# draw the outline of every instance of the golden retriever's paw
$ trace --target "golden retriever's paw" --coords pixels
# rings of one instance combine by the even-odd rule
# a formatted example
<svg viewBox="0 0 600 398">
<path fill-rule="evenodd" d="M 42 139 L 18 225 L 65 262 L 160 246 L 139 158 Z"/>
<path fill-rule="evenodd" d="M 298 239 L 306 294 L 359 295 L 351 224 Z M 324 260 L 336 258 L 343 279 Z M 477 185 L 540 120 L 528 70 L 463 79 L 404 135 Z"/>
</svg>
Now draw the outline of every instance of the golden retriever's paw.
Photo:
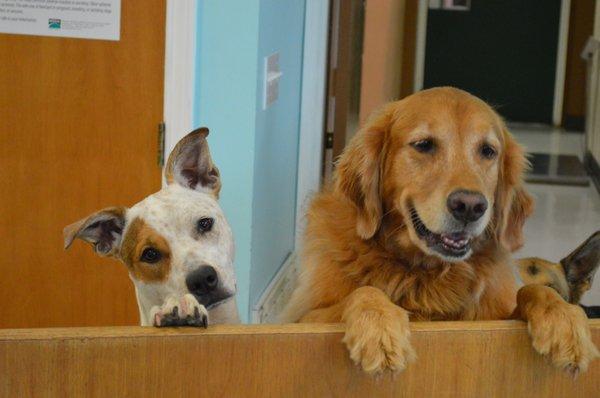
<svg viewBox="0 0 600 398">
<path fill-rule="evenodd" d="M 578 306 L 565 303 L 553 303 L 538 311 L 533 311 L 529 318 L 528 327 L 534 349 L 539 353 L 549 358 L 553 365 L 566 371 L 575 377 L 581 372 L 585 372 L 590 362 L 599 357 L 600 355 L 592 340 L 587 318 L 583 310 Z"/>
<path fill-rule="evenodd" d="M 352 318 L 346 320 L 347 328 L 343 341 L 346 345 L 353 361 L 361 366 L 364 371 L 371 374 L 377 374 L 389 369 L 393 372 L 403 371 L 409 363 L 417 358 L 409 340 L 410 332 L 407 313 L 399 308 L 392 310 L 372 310 L 363 312 Z"/>
</svg>

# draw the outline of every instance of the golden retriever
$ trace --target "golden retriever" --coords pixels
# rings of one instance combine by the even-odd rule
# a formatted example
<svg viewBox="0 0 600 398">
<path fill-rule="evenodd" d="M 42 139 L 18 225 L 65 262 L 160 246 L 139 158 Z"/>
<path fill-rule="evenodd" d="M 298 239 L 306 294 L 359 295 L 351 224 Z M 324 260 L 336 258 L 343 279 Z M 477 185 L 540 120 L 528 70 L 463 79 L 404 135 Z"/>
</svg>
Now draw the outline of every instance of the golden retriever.
<svg viewBox="0 0 600 398">
<path fill-rule="evenodd" d="M 283 316 L 283 321 L 318 322 L 344 322 L 346 326 L 344 341 L 353 360 L 369 373 L 377 373 L 386 369 L 401 370 L 416 357 L 410 342 L 409 320 L 484 320 L 518 318 L 528 322 L 534 349 L 549 356 L 554 365 L 573 372 L 583 371 L 599 353 L 592 341 L 586 317 L 581 308 L 567 303 L 551 288 L 539 285 L 526 286 L 518 290 L 510 253 L 523 244 L 522 226 L 534 208 L 532 200 L 523 187 L 522 175 L 527 163 L 524 152 L 507 130 L 501 118 L 483 101 L 463 91 L 452 88 L 434 88 L 387 105 L 360 129 L 340 157 L 332 184 L 314 198 L 307 214 L 307 227 L 301 256 L 303 267 L 299 283 Z"/>
</svg>

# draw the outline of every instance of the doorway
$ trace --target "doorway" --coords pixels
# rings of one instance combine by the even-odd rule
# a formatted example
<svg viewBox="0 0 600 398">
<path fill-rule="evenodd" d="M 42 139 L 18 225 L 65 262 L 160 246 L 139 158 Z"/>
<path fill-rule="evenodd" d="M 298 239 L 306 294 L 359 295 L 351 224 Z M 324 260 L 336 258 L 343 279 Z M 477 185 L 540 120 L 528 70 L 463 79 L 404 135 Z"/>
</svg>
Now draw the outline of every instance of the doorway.
<svg viewBox="0 0 600 398">
<path fill-rule="evenodd" d="M 494 105 L 499 113 L 509 121 L 552 124 L 552 120 L 561 0 L 547 0 L 542 6 L 539 2 L 518 0 L 471 1 L 470 9 L 428 8 L 424 79 L 424 88 L 443 86 L 454 86 L 465 90 Z"/>
</svg>

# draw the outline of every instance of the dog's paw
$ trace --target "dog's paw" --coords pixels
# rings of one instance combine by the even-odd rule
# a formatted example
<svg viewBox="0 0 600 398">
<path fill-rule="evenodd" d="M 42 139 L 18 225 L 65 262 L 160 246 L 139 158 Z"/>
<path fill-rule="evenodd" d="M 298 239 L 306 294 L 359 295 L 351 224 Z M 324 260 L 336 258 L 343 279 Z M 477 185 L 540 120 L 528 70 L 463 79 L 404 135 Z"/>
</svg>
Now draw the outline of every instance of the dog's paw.
<svg viewBox="0 0 600 398">
<path fill-rule="evenodd" d="M 154 306 L 151 310 L 151 317 L 154 326 L 158 327 L 177 326 L 194 326 L 207 328 L 208 324 L 208 313 L 205 307 L 199 303 L 193 295 L 186 294 L 178 299 L 173 296 L 169 297 L 162 306 Z"/>
<path fill-rule="evenodd" d="M 415 352 L 409 341 L 410 333 L 407 313 L 399 308 L 390 308 L 383 311 L 377 310 L 366 311 L 346 320 L 347 328 L 343 340 L 349 351 L 351 359 L 362 367 L 365 372 L 372 374 L 377 374 L 387 370 L 394 372 L 403 371 L 409 363 L 416 359 Z"/>
<path fill-rule="evenodd" d="M 585 372 L 590 362 L 600 356 L 592 340 L 587 318 L 583 310 L 578 306 L 562 302 L 549 304 L 539 311 L 532 311 L 529 317 L 528 327 L 534 349 L 539 353 L 549 358 L 553 365 L 570 373 L 575 377 L 580 372 Z"/>
</svg>

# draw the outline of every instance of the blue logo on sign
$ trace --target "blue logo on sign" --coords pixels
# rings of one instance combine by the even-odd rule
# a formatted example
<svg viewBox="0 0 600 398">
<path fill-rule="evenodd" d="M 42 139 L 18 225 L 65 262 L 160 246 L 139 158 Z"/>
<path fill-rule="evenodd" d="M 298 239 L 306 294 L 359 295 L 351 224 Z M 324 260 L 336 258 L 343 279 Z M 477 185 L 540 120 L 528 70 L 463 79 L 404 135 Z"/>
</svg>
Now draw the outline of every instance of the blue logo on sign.
<svg viewBox="0 0 600 398">
<path fill-rule="evenodd" d="M 49 19 L 48 21 L 48 25 L 49 29 L 60 29 L 61 27 L 61 19 Z"/>
</svg>

